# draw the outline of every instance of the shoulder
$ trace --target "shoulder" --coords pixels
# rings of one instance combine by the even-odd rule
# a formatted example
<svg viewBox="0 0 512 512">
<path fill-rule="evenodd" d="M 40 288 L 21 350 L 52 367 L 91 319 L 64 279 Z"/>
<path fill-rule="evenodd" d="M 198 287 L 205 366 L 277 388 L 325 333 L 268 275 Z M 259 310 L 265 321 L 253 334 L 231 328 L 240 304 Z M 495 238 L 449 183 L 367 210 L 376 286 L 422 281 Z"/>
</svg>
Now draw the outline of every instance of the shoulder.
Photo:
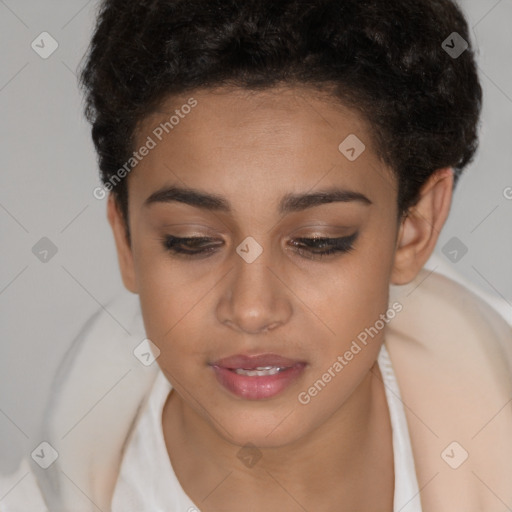
<svg viewBox="0 0 512 512">
<path fill-rule="evenodd" d="M 138 297 L 123 291 L 110 302 L 97 311 L 81 328 L 58 368 L 38 436 L 48 442 L 59 453 L 56 461 L 45 471 L 34 468 L 35 475 L 45 498 L 59 504 L 62 510 L 89 511 L 92 502 L 76 495 L 76 489 L 69 485 L 65 474 L 72 474 L 75 485 L 99 507 L 107 509 L 117 479 L 124 446 L 158 373 L 157 362 L 147 366 L 144 360 L 137 357 L 141 345 L 146 337 Z"/>
<path fill-rule="evenodd" d="M 392 286 L 390 290 L 390 300 L 401 303 L 402 311 L 389 323 L 390 333 L 403 341 L 395 344 L 403 344 L 405 339 L 409 340 L 409 345 L 416 350 L 429 353 L 431 357 L 440 357 L 458 361 L 469 366 L 477 364 L 481 372 L 489 371 L 496 372 L 502 382 L 507 382 L 511 390 L 510 375 L 512 371 L 512 327 L 498 312 L 479 296 L 461 284 L 446 276 L 429 270 L 423 269 L 411 283 L 403 286 Z"/>
<path fill-rule="evenodd" d="M 512 411 L 509 406 L 512 395 L 512 329 L 506 320 L 481 298 L 464 286 L 443 275 L 423 269 L 414 281 L 404 286 L 391 288 L 390 299 L 402 305 L 401 311 L 387 324 L 386 343 L 404 404 L 414 454 L 419 486 L 423 487 L 422 500 L 426 511 L 444 512 L 455 509 L 471 511 L 496 511 L 499 503 L 481 482 L 491 482 L 494 493 L 506 501 L 512 499 L 509 477 L 512 472 Z M 431 484 L 432 475 L 438 475 Z"/>
</svg>

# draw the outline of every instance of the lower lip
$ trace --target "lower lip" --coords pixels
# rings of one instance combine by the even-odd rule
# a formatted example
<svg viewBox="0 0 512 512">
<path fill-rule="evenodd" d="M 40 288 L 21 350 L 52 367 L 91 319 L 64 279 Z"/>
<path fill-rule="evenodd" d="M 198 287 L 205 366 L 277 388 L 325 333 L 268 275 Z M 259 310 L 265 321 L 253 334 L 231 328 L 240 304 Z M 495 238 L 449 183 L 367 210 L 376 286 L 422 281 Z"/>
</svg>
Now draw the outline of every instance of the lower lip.
<svg viewBox="0 0 512 512">
<path fill-rule="evenodd" d="M 217 366 L 212 366 L 218 381 L 228 390 L 237 396 L 245 399 L 256 400 L 270 398 L 280 393 L 286 388 L 302 374 L 305 367 L 305 363 L 300 363 L 276 374 L 265 376 L 252 376 L 240 375 L 228 369 Z"/>
</svg>

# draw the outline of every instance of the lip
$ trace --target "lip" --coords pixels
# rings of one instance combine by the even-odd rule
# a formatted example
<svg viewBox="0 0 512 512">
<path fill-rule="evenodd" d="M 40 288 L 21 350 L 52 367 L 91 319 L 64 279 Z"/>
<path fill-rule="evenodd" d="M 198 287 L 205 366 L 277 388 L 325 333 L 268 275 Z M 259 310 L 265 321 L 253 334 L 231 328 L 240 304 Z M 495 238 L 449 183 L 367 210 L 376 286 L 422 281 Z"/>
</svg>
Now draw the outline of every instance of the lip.
<svg viewBox="0 0 512 512">
<path fill-rule="evenodd" d="M 251 400 L 259 400 L 273 397 L 282 392 L 296 380 L 303 372 L 306 366 L 306 362 L 290 359 L 274 354 L 261 354 L 259 355 L 236 355 L 221 359 L 210 364 L 219 383 L 233 394 L 241 398 Z M 273 366 L 287 368 L 273 375 L 255 376 L 239 375 L 232 370 L 241 369 L 253 370 L 258 367 L 266 366 Z"/>
</svg>

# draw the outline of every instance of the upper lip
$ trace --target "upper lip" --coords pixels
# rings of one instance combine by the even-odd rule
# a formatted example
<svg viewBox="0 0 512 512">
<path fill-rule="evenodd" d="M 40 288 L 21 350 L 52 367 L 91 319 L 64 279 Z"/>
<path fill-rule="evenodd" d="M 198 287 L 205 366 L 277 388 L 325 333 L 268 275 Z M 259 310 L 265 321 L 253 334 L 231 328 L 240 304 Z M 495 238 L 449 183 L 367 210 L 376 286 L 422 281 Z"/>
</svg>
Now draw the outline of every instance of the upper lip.
<svg viewBox="0 0 512 512">
<path fill-rule="evenodd" d="M 245 355 L 239 354 L 220 359 L 212 363 L 212 366 L 216 366 L 231 369 L 246 369 L 250 370 L 260 367 L 278 367 L 285 368 L 293 366 L 304 362 L 297 360 L 293 360 L 276 354 L 268 353 L 267 354 L 251 355 Z"/>
</svg>

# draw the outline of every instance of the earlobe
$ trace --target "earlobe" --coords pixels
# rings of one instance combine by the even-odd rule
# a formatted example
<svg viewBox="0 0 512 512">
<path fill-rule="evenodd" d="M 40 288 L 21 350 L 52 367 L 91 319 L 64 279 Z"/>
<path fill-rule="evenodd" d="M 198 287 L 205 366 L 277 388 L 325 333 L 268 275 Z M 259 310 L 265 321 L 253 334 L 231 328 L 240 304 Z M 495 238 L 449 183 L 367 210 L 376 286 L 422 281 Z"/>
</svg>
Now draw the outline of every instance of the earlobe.
<svg viewBox="0 0 512 512">
<path fill-rule="evenodd" d="M 391 283 L 397 285 L 407 284 L 413 280 L 427 261 L 434 250 L 441 230 L 449 213 L 451 203 L 453 187 L 453 168 L 443 168 L 435 172 L 421 188 L 418 202 L 410 208 L 400 225 L 394 262 L 391 278 Z"/>
<path fill-rule="evenodd" d="M 117 253 L 121 276 L 125 287 L 133 293 L 138 293 L 135 276 L 135 272 L 132 249 L 126 235 L 126 229 L 124 220 L 112 193 L 110 193 L 107 206 L 107 215 L 114 237 Z"/>
</svg>

